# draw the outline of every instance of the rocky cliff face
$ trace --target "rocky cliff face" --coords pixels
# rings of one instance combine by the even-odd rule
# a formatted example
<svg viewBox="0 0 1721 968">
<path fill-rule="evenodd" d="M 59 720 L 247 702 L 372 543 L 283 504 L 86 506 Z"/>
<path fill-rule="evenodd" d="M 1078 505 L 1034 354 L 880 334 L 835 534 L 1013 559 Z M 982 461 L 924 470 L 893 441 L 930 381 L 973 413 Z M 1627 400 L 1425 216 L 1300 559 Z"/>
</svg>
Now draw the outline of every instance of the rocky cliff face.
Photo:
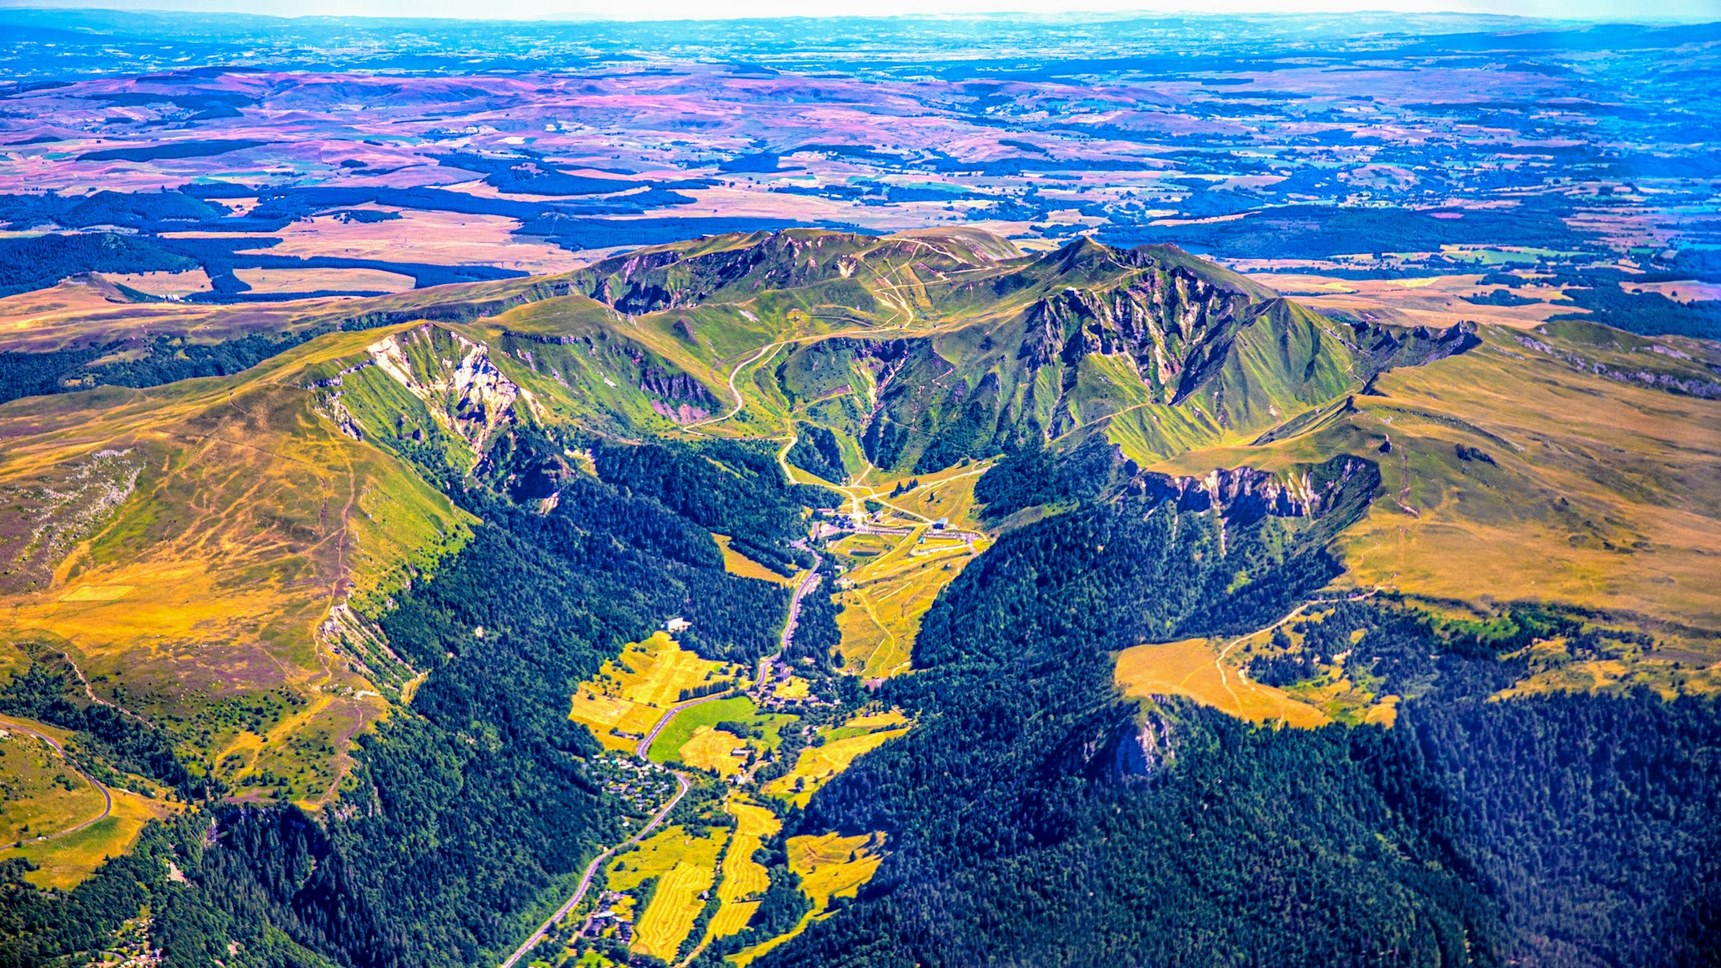
<svg viewBox="0 0 1721 968">
<path fill-rule="evenodd" d="M 1025 311 L 1027 331 L 1016 356 L 1033 369 L 1057 362 L 1073 368 L 1088 354 L 1125 357 L 1159 402 L 1169 402 L 1177 394 L 1183 374 L 1202 357 L 1202 350 L 1227 327 L 1244 319 L 1252 300 L 1249 294 L 1220 285 L 1181 266 L 1169 268 L 1151 265 L 1129 285 L 1106 290 L 1072 287 L 1038 300 Z"/>
<path fill-rule="evenodd" d="M 428 325 L 385 337 L 366 348 L 375 365 L 420 400 L 438 423 L 467 442 L 480 455 L 496 430 L 516 421 L 515 405 L 522 395 L 522 389 L 502 374 L 491 359 L 488 347 L 458 334 Z"/>
<path fill-rule="evenodd" d="M 1150 473 L 1142 474 L 1131 484 L 1138 492 L 1152 499 L 1173 501 L 1179 511 L 1199 512 L 1214 511 L 1236 525 L 1267 517 L 1320 517 L 1340 502 L 1340 497 L 1357 484 L 1366 484 L 1370 492 L 1378 478 L 1378 469 L 1366 459 L 1345 455 L 1322 464 L 1282 474 L 1247 467 L 1216 469 L 1201 477 L 1184 477 Z"/>
<path fill-rule="evenodd" d="M 1119 735 L 1112 747 L 1108 773 L 1112 780 L 1141 780 L 1150 778 L 1169 765 L 1173 757 L 1172 727 L 1168 720 L 1149 713 L 1141 723 L 1132 730 Z"/>
<path fill-rule="evenodd" d="M 691 423 L 705 418 L 716 409 L 717 402 L 704 385 L 685 372 L 672 372 L 643 361 L 639 388 L 648 395 L 654 411 L 679 424 Z"/>
</svg>

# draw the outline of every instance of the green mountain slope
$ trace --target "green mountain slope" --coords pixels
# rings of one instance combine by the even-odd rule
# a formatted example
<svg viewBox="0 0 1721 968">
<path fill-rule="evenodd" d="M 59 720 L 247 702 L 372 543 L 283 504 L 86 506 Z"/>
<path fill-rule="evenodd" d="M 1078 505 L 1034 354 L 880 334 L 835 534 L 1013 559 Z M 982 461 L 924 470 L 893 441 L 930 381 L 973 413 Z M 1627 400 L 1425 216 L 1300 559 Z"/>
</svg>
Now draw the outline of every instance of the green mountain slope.
<svg viewBox="0 0 1721 968">
<path fill-rule="evenodd" d="M 0 712 L 66 737 L 94 781 L 117 791 L 116 813 L 0 855 L 37 865 L 28 884 L 82 888 L 75 919 L 95 935 L 149 907 L 176 964 L 237 944 L 241 963 L 472 964 L 507 952 L 603 844 L 645 819 L 568 698 L 611 660 L 671 621 L 693 655 L 748 668 L 783 645 L 782 696 L 806 727 L 709 724 L 701 742 L 790 791 L 757 861 L 776 900 L 736 934 L 764 964 L 972 964 L 1000 945 L 1022 962 L 1242 960 L 1291 930 L 1284 963 L 1499 963 L 1528 952 L 1625 951 L 1627 914 L 1581 928 L 1552 900 L 1561 877 L 1582 895 L 1675 934 L 1696 929 L 1655 905 L 1700 902 L 1706 872 L 1673 859 L 1700 840 L 1707 813 L 1647 825 L 1630 804 L 1678 799 L 1655 777 L 1625 777 L 1594 809 L 1644 832 L 1639 852 L 1606 864 L 1676 867 L 1685 895 L 1623 893 L 1557 855 L 1557 872 L 1513 872 L 1514 851 L 1552 851 L 1533 824 L 1549 799 L 1505 775 L 1474 778 L 1509 802 L 1454 804 L 1442 792 L 1466 784 L 1463 752 L 1566 729 L 1577 741 L 1613 743 L 1654 697 L 1706 696 L 1721 687 L 1721 355 L 1709 344 L 1552 323 L 1534 330 L 1387 328 L 1329 318 L 1225 269 L 1165 245 L 1122 251 L 1083 240 L 1035 254 L 975 232 L 882 237 L 815 231 L 717 237 L 630 252 L 555 278 L 442 289 L 340 305 L 214 315 L 208 309 L 150 310 L 157 342 L 133 347 L 125 315 L 0 337 L 0 351 L 41 358 L 36 389 L 97 385 L 0 403 Z M 1185 700 L 1121 698 L 1115 652 L 1169 642 Z M 88 942 L 37 923 L 52 922 L 14 863 L 0 909 L 36 924 L 24 963 Z M 915 725 L 858 761 L 814 751 L 866 713 Z M 1679 705 L 1657 754 L 1670 770 L 1699 771 L 1706 707 Z M 1253 730 L 1189 701 L 1257 721 L 1250 697 L 1302 709 L 1315 731 Z M 715 776 L 676 815 L 690 829 L 727 830 Z M 768 578 L 821 564 L 783 638 L 790 592 Z M 862 836 L 844 862 L 809 849 L 820 837 Z M 172 358 L 239 372 L 183 380 Z M 1240 874 L 1298 862 L 1305 871 L 1259 884 Z M 743 951 L 741 940 L 699 948 L 705 964 Z M 1534 722 L 1470 708 L 1509 699 Z M 669 704 L 733 684 L 678 684 Z M 189 850 L 201 822 L 231 838 Z M 411 883 L 410 902 L 390 903 L 388 884 Z M 1308 809 L 1286 815 L 1281 802 L 1302 795 Z"/>
</svg>

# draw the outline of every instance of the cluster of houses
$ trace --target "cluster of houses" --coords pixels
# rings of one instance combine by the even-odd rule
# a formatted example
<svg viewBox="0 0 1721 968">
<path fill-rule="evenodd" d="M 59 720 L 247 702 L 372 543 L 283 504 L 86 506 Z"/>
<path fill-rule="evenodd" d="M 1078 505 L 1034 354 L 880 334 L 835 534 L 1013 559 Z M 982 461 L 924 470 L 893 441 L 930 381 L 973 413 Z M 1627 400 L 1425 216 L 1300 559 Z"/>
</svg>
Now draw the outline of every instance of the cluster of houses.
<svg viewBox="0 0 1721 968">
<path fill-rule="evenodd" d="M 632 920 L 616 910 L 616 905 L 626 896 L 617 892 L 607 890 L 600 894 L 596 907 L 581 925 L 575 937 L 602 937 L 613 928 L 613 939 L 624 945 L 630 945 L 633 939 L 634 926 Z"/>
</svg>

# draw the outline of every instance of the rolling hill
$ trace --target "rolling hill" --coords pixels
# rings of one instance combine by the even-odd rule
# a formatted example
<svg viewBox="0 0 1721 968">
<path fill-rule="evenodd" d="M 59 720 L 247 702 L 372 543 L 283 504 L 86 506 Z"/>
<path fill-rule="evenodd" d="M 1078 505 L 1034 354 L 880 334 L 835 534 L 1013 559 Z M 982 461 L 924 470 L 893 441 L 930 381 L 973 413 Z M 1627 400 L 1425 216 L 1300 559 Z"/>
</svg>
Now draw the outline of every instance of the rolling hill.
<svg viewBox="0 0 1721 968">
<path fill-rule="evenodd" d="M 975 805 L 1056 816 L 1054 775 L 1072 777 L 1071 815 L 1102 831 L 1119 763 L 1156 763 L 1154 728 L 1257 747 L 1309 743 L 1283 755 L 1318 765 L 1336 826 L 1274 825 L 1298 845 L 1367 858 L 1344 890 L 1391 892 L 1400 921 L 1345 920 L 1340 940 L 1414 923 L 1396 943 L 1431 958 L 1533 929 L 1480 912 L 1498 870 L 1447 843 L 1442 817 L 1407 812 L 1383 827 L 1362 758 L 1408 756 L 1395 739 L 1272 739 L 1170 700 L 1123 704 L 1111 680 L 1117 650 L 1176 641 L 1186 694 L 1228 713 L 1227 676 L 1296 669 L 1245 694 L 1296 710 L 1296 725 L 1390 723 L 1399 705 L 1506 695 L 1704 697 L 1720 687 L 1721 351 L 1697 339 L 1639 337 L 1590 323 L 1397 327 L 1321 313 L 1171 245 L 1115 249 L 1085 238 L 1039 253 L 975 230 L 868 235 L 794 228 L 647 247 L 563 275 L 446 286 L 375 298 L 227 308 L 132 302 L 92 281 L 10 299 L 19 322 L 0 330 L 0 357 L 33 373 L 0 408 L 1 711 L 71 734 L 92 776 L 151 801 L 164 823 L 112 825 L 55 884 L 100 883 L 105 857 L 169 857 L 203 810 L 234 837 L 196 867 L 212 884 L 301 850 L 310 861 L 223 915 L 269 925 L 245 949 L 352 963 L 465 963 L 506 951 L 601 842 L 626 828 L 591 775 L 602 748 L 565 714 L 581 683 L 667 621 L 704 660 L 768 666 L 793 586 L 815 589 L 783 632 L 784 689 L 799 690 L 806 730 L 781 753 L 739 730 L 718 761 L 796 802 L 789 837 L 882 837 L 877 889 L 796 920 L 759 901 L 761 964 L 814 964 L 870 929 L 913 939 L 947 890 L 980 919 L 1022 914 L 972 893 L 971 864 L 1067 843 L 1058 830 L 1024 829 L 951 860 L 922 808 L 941 803 L 962 836 L 985 837 Z M 800 746 L 875 695 L 925 721 L 803 791 L 790 787 Z M 1018 789 L 968 768 L 935 796 L 912 785 L 960 743 L 955 723 L 994 728 L 970 683 L 1000 676 L 999 714 L 1022 722 L 964 755 L 1036 778 Z M 420 880 L 441 940 L 411 937 L 366 877 Z M 567 808 L 575 835 L 548 851 L 553 826 L 528 800 L 455 795 L 463 769 Z M 965 963 L 980 950 L 946 939 L 878 949 L 879 962 Z M 1278 789 L 1197 742 L 1186 755 L 1270 802 Z M 1052 961 L 1082 962 L 1110 926 L 1064 922 L 1073 948 L 1023 946 Z M 1012 892 L 1063 891 L 1003 862 L 977 878 Z M 1410 727 L 1479 737 L 1495 726 L 1412 711 Z M 1349 609 L 1368 611 L 1348 649 L 1315 647 Z M 1455 659 L 1426 675 L 1403 672 L 1421 645 Z M 1126 838 L 1143 850 L 1164 845 L 1158 812 Z M 56 844 L 19 839 L 2 857 L 53 858 Z M 500 824 L 511 856 L 487 852 L 480 833 Z M 457 873 L 465 856 L 484 856 L 485 878 Z M 1415 626 L 1385 645 L 1366 630 Z"/>
</svg>

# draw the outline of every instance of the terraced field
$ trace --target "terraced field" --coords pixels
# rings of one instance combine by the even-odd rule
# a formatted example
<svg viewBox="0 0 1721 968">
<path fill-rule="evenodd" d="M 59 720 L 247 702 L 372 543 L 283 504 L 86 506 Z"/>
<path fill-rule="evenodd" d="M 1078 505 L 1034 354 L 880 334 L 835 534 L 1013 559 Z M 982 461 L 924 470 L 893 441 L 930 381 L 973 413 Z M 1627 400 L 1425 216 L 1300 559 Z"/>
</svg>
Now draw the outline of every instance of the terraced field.
<svg viewBox="0 0 1721 968">
<path fill-rule="evenodd" d="M 759 898 L 769 885 L 767 870 L 753 858 L 765 838 L 779 832 L 782 824 L 770 809 L 735 793 L 725 807 L 737 822 L 723 865 L 718 893 L 720 905 L 708 927 L 708 938 L 719 938 L 735 934 L 744 929 L 759 905 Z"/>
<path fill-rule="evenodd" d="M 712 886 L 715 876 L 712 866 L 707 866 L 702 862 L 680 862 L 660 876 L 650 904 L 637 921 L 633 951 L 671 961 L 691 929 L 693 920 L 703 905 L 702 895 Z"/>
<path fill-rule="evenodd" d="M 592 729 L 612 729 L 612 738 L 626 738 L 629 752 L 647 755 L 650 762 L 710 771 L 729 785 L 720 798 L 728 823 L 712 813 L 710 804 L 649 836 L 604 865 L 596 902 L 583 890 L 569 901 L 566 909 L 586 919 L 565 948 L 568 957 L 585 964 L 597 951 L 592 941 L 630 937 L 630 950 L 671 961 L 684 950 L 689 962 L 714 943 L 746 931 L 772 881 L 759 857 L 784 824 L 785 808 L 804 804 L 814 791 L 861 755 L 905 733 L 910 725 L 900 710 L 874 710 L 815 728 L 801 725 L 801 715 L 762 712 L 751 695 L 717 696 L 659 707 L 651 701 L 668 702 L 677 684 L 711 671 L 664 634 L 632 645 L 577 690 L 575 719 Z M 877 857 L 867 862 L 864 836 L 854 842 L 862 847 L 851 865 L 848 851 L 839 864 L 825 855 L 846 846 L 852 852 L 856 845 L 806 841 L 793 863 L 832 882 L 803 887 L 817 914 L 828 907 L 831 893 L 854 889 L 876 869 Z M 648 749 L 642 737 L 615 737 L 609 719 L 600 712 L 629 701 L 655 717 L 645 729 L 652 738 Z M 781 751 L 786 732 L 796 731 L 799 751 L 788 774 L 747 793 L 757 769 Z M 782 677 L 774 692 L 817 701 L 808 678 Z M 696 774 L 677 773 L 683 788 L 705 789 L 709 797 L 713 780 Z M 696 942 L 689 941 L 702 916 L 708 916 Z"/>
<path fill-rule="evenodd" d="M 669 961 L 691 930 L 694 919 L 703 905 L 700 895 L 715 883 L 718 859 L 726 841 L 726 832 L 718 830 L 695 834 L 680 825 L 667 827 L 639 845 L 637 849 L 620 855 L 607 867 L 607 888 L 619 892 L 634 892 L 649 881 L 652 885 L 649 902 L 637 915 L 632 950 Z"/>
</svg>

